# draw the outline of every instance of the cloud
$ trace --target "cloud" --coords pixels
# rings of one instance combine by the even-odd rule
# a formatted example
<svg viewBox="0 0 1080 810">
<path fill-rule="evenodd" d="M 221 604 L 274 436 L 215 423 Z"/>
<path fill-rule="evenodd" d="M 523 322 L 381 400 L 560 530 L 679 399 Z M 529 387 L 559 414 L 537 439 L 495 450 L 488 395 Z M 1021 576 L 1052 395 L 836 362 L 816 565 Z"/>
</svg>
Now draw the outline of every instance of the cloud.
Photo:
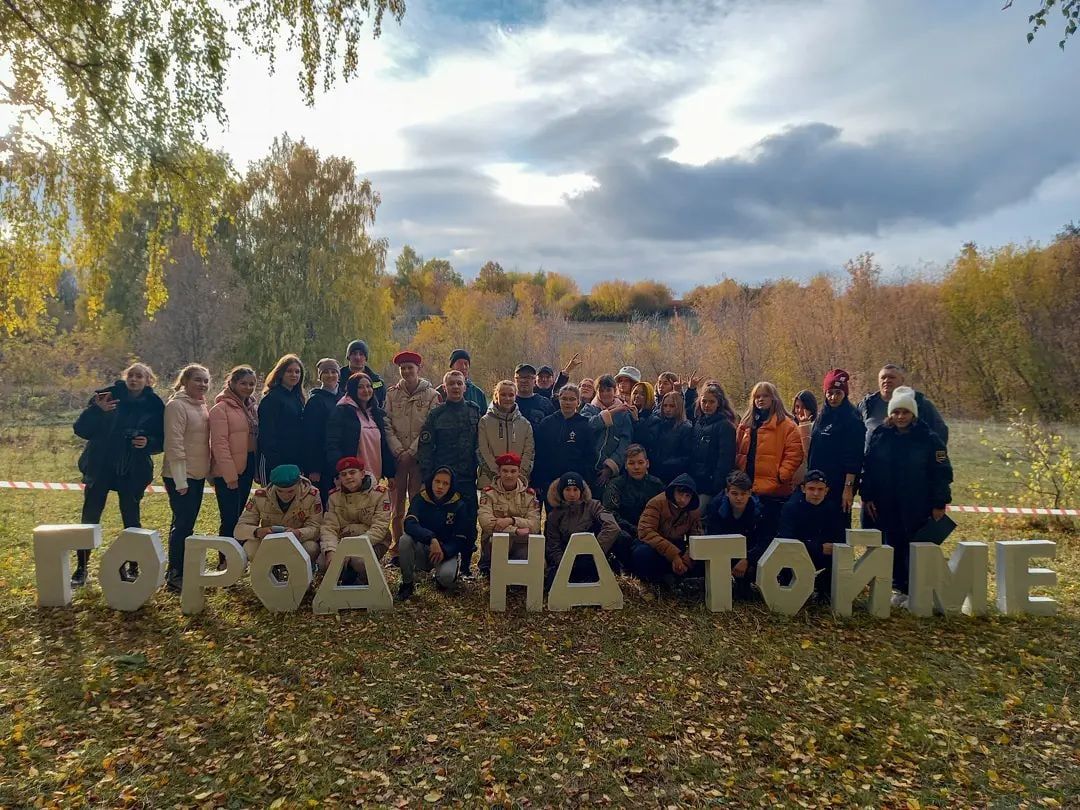
<svg viewBox="0 0 1080 810">
<path fill-rule="evenodd" d="M 887 265 L 947 260 L 967 238 L 986 244 L 1049 237 L 1080 210 L 1080 187 L 1069 179 L 1080 169 L 1080 106 L 1070 103 L 1078 51 L 1024 43 L 1024 17 L 991 7 L 912 0 L 901 15 L 882 13 L 876 0 L 730 2 L 577 0 L 483 4 L 416 0 L 400 28 L 393 24 L 363 55 L 359 80 L 336 88 L 311 112 L 282 101 L 294 93 L 286 66 L 272 82 L 253 70 L 230 102 L 232 153 L 256 157 L 285 128 L 325 152 L 350 156 L 383 194 L 376 227 L 396 252 L 406 242 L 427 256 L 452 255 L 467 276 L 489 258 L 526 270 L 541 266 L 576 276 L 583 288 L 600 279 L 658 277 L 682 289 L 724 274 L 748 279 L 824 271 L 865 250 L 875 250 Z"/>
</svg>

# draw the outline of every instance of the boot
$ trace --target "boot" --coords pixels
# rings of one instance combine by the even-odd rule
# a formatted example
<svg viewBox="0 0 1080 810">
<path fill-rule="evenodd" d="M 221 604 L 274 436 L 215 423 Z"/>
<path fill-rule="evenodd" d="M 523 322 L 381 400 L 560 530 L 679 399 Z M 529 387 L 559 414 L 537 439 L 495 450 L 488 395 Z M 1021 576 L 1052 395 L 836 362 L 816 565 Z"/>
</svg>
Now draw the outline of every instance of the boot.
<svg viewBox="0 0 1080 810">
<path fill-rule="evenodd" d="M 416 588 L 413 583 L 408 583 L 402 582 L 399 586 L 399 588 L 395 597 L 395 601 L 401 602 L 406 601 L 412 597 Z"/>
<path fill-rule="evenodd" d="M 77 588 L 82 587 L 86 584 L 88 563 L 90 554 L 90 550 L 77 550 L 77 564 L 75 572 L 72 574 L 70 582 L 72 588 Z"/>
</svg>

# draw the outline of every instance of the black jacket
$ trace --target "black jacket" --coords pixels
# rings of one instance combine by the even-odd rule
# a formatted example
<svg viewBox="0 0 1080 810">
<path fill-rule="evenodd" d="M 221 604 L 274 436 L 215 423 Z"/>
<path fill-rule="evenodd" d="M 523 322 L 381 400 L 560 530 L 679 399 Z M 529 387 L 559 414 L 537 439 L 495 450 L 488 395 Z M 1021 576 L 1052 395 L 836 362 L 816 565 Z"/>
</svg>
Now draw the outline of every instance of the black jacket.
<svg viewBox="0 0 1080 810">
<path fill-rule="evenodd" d="M 643 446 L 646 450 L 651 462 L 653 457 L 653 449 L 655 445 L 657 433 L 660 423 L 659 411 L 648 410 L 641 413 L 633 420 L 632 429 L 632 441 Z"/>
<path fill-rule="evenodd" d="M 693 427 L 689 421 L 677 423 L 672 419 L 667 419 L 661 416 L 658 421 L 653 447 L 648 448 L 650 463 L 650 473 L 659 478 L 666 484 L 682 473 L 690 472 L 690 463 L 694 437 Z M 696 482 L 698 476 L 694 475 Z"/>
<path fill-rule="evenodd" d="M 864 463 L 863 475 L 860 487 L 862 500 L 874 503 L 878 514 L 876 524 L 886 535 L 887 541 L 891 533 L 896 542 L 908 541 L 930 518 L 932 508 L 944 508 L 951 500 L 952 469 L 944 442 L 920 419 L 916 419 L 905 434 L 892 426 L 880 425 L 871 437 Z"/>
<path fill-rule="evenodd" d="M 534 429 L 535 461 L 531 479 L 533 488 L 538 492 L 547 492 L 548 484 L 567 472 L 575 471 L 584 476 L 587 484 L 592 485 L 594 438 L 587 416 L 577 413 L 567 420 L 560 411 L 547 417 Z"/>
<path fill-rule="evenodd" d="M 650 473 L 640 480 L 632 478 L 629 474 L 624 472 L 610 481 L 604 491 L 603 506 L 611 512 L 622 530 L 635 539 L 637 535 L 637 525 L 643 510 L 650 499 L 665 491 L 665 482 Z"/>
<path fill-rule="evenodd" d="M 756 496 L 751 495 L 746 507 L 740 517 L 735 517 L 726 493 L 720 493 L 710 501 L 706 510 L 705 521 L 706 532 L 711 535 L 742 534 L 747 540 L 747 559 L 750 564 L 755 565 L 774 538 L 766 536 L 763 530 L 763 509 L 759 500 Z"/>
<path fill-rule="evenodd" d="M 844 514 L 837 503 L 827 500 L 816 506 L 807 502 L 802 491 L 795 491 L 785 503 L 781 510 L 777 537 L 802 541 L 816 563 L 824 558 L 823 543 L 843 543 L 846 539 L 846 528 Z"/>
<path fill-rule="evenodd" d="M 380 408 L 384 408 L 387 388 L 380 375 L 373 371 L 368 364 L 361 371 L 371 379 L 374 396 Z M 341 367 L 341 371 L 337 393 L 338 398 L 346 394 L 346 384 L 352 373 L 347 360 Z"/>
<path fill-rule="evenodd" d="M 857 411 L 846 399 L 840 407 L 834 408 L 826 404 L 813 426 L 807 468 L 825 473 L 830 492 L 829 499 L 835 500 L 841 497 L 846 474 L 858 476 L 862 468 L 865 439 L 865 426 Z"/>
<path fill-rule="evenodd" d="M 559 409 L 554 405 L 550 396 L 534 393 L 531 397 L 517 396 L 516 401 L 521 412 L 529 421 L 535 431 L 542 420 L 552 414 Z"/>
<path fill-rule="evenodd" d="M 110 390 L 112 398 L 119 401 L 114 411 L 106 412 L 94 404 L 93 397 L 74 424 L 74 434 L 89 441 L 79 458 L 78 465 L 84 484 L 91 485 L 100 481 L 109 481 L 111 489 L 128 494 L 141 493 L 153 478 L 153 464 L 151 456 L 162 452 L 164 437 L 164 403 L 148 386 L 137 399 L 130 397 L 124 381 L 115 381 Z M 131 440 L 138 435 L 147 436 L 146 448 L 138 449 L 131 446 Z"/>
<path fill-rule="evenodd" d="M 693 425 L 689 470 L 698 485 L 702 494 L 715 495 L 725 487 L 727 476 L 735 466 L 736 454 L 736 428 L 724 417 L 718 413 L 710 416 L 702 415 L 697 418 Z"/>
<path fill-rule="evenodd" d="M 453 470 L 457 484 L 463 487 L 476 480 L 478 463 L 478 429 L 481 412 L 476 404 L 466 399 L 456 403 L 448 401 L 433 408 L 428 414 L 422 427 L 418 443 L 418 461 L 422 477 L 427 481 L 438 467 L 446 466 Z"/>
<path fill-rule="evenodd" d="M 438 539 L 447 559 L 470 550 L 466 524 L 469 514 L 461 494 L 456 491 L 453 474 L 451 469 L 451 489 L 443 499 L 436 499 L 431 489 L 431 478 L 427 479 L 420 493 L 410 499 L 409 507 L 404 522 L 404 531 L 417 541 L 429 546 L 432 539 Z"/>
<path fill-rule="evenodd" d="M 888 403 L 882 399 L 880 392 L 873 392 L 865 396 L 859 403 L 856 409 L 865 422 L 867 446 L 874 430 L 883 423 L 887 416 Z M 921 392 L 915 391 L 915 399 L 919 412 L 918 417 L 920 421 L 927 423 L 931 430 L 937 434 L 943 444 L 947 445 L 948 441 L 949 431 L 946 423 L 934 404 Z"/>
<path fill-rule="evenodd" d="M 357 406 L 352 402 L 336 405 L 327 421 L 325 447 L 326 468 L 336 474 L 336 464 L 342 458 L 358 455 L 361 429 Z M 393 454 L 390 450 L 386 438 L 387 429 L 385 411 L 373 404 L 370 413 L 380 432 L 382 476 L 391 480 L 396 473 L 396 462 Z"/>
<path fill-rule="evenodd" d="M 337 473 L 333 466 L 327 467 L 326 448 L 326 434 L 328 421 L 340 398 L 335 392 L 319 388 L 311 391 L 303 412 L 302 426 L 303 432 L 305 461 L 302 469 L 305 474 L 318 473 L 324 476 L 329 474 L 331 481 Z"/>
<path fill-rule="evenodd" d="M 261 458 L 260 465 L 262 476 L 261 480 L 264 484 L 274 468 L 283 464 L 294 464 L 304 469 L 304 439 L 302 425 L 304 405 L 297 393 L 291 392 L 279 384 L 271 389 L 260 401 L 258 407 L 259 428 L 258 447 Z"/>
</svg>

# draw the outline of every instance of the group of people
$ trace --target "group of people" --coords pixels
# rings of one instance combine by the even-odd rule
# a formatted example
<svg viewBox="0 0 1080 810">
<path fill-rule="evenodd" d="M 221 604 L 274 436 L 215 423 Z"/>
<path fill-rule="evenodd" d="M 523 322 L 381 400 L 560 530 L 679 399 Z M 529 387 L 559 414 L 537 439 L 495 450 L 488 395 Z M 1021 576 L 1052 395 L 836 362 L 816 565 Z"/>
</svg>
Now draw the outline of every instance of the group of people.
<svg viewBox="0 0 1080 810">
<path fill-rule="evenodd" d="M 378 559 L 387 558 L 402 569 L 398 599 L 413 596 L 419 571 L 430 571 L 437 588 L 451 590 L 477 566 L 481 575 L 490 573 L 492 535 L 509 533 L 511 558 L 525 559 L 530 534 L 544 533 L 548 585 L 574 532 L 592 532 L 613 568 L 652 583 L 675 585 L 704 576 L 703 566 L 688 550 L 691 535 L 743 534 L 748 554 L 731 569 L 736 595 L 753 599 L 756 564 L 775 536 L 803 541 L 819 572 L 819 595 L 826 600 L 832 545 L 844 542 L 856 492 L 862 497 L 862 526 L 880 529 L 894 554 L 894 591 L 899 603 L 907 593 L 908 545 L 943 515 L 952 495 L 947 426 L 930 400 L 904 384 L 904 369 L 889 363 L 878 374 L 879 389 L 852 404 L 847 371 L 833 368 L 823 376 L 821 405 L 812 391 L 800 391 L 788 409 L 773 383 L 757 382 L 742 413 L 738 415 L 718 381 L 663 372 L 653 385 L 634 366 L 574 383 L 569 376 L 581 364 L 576 354 L 557 376 L 553 367 L 522 363 L 487 396 L 470 379 L 471 357 L 465 349 L 454 350 L 437 386 L 422 376 L 423 357 L 411 350 L 393 357 L 400 378 L 389 386 L 369 367 L 365 341 L 353 340 L 344 363 L 326 357 L 316 364 L 317 385 L 308 390 L 301 358 L 285 354 L 268 374 L 257 399 L 257 374 L 249 365 L 232 368 L 211 405 L 209 370 L 194 363 L 180 370 L 167 405 L 154 392 L 155 374 L 143 363 L 130 365 L 121 381 L 98 391 L 75 423 L 75 433 L 88 440 L 79 464 L 85 486 L 82 522 L 98 523 L 109 491 L 117 491 L 124 527 L 140 526 L 140 499 L 153 474 L 152 454 L 164 452 L 162 472 L 172 511 L 166 587 L 181 588 L 185 539 L 194 532 L 207 480 L 212 480 L 220 515 L 219 535 L 237 538 L 252 560 L 266 535 L 290 530 L 322 572 L 328 569 L 343 538 L 367 534 Z M 363 563 L 351 558 L 342 568 L 342 582 L 365 582 Z M 597 575 L 591 557 L 580 557 L 570 579 L 585 582 Z M 85 584 L 89 552 L 80 551 L 72 584 Z M 122 576 L 139 575 L 131 564 Z"/>
</svg>

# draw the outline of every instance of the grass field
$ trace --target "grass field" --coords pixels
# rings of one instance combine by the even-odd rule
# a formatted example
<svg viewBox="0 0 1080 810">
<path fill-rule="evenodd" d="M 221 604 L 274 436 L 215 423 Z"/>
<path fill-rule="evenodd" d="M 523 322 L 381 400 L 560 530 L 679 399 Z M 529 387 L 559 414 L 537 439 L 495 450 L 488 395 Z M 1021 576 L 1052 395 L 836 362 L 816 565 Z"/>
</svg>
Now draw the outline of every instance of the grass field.
<svg viewBox="0 0 1080 810">
<path fill-rule="evenodd" d="M 483 583 L 445 599 L 423 584 L 414 601 L 387 614 L 314 617 L 307 603 L 296 615 L 267 614 L 245 583 L 210 597 L 207 611 L 194 619 L 181 616 L 177 599 L 161 591 L 139 614 L 121 615 L 106 608 L 93 578 L 69 610 L 36 608 L 30 534 L 37 523 L 78 521 L 79 493 L 0 492 L 0 806 L 211 807 L 434 804 L 530 806 L 601 804 L 648 806 L 1076 807 L 1080 802 L 1080 720 L 1075 695 L 1080 664 L 1080 547 L 1074 534 L 1032 528 L 1012 520 L 958 516 L 959 538 L 993 540 L 1047 535 L 1058 541 L 1059 615 L 1053 619 L 943 618 L 838 619 L 817 606 L 787 620 L 753 604 L 719 615 L 623 581 L 627 607 L 619 613 L 526 614 L 519 598 L 505 615 L 488 613 Z M 0 478 L 73 481 L 79 444 L 67 427 L 5 429 L 0 436 Z M 1012 486 L 989 461 L 974 424 L 958 425 L 951 444 L 957 472 L 955 502 L 970 502 L 977 485 Z M 144 526 L 165 530 L 169 520 L 164 495 L 144 499 Z M 211 534 L 217 523 L 214 499 L 208 494 L 198 528 Z M 121 526 L 112 500 L 103 527 L 109 539 Z"/>
</svg>

